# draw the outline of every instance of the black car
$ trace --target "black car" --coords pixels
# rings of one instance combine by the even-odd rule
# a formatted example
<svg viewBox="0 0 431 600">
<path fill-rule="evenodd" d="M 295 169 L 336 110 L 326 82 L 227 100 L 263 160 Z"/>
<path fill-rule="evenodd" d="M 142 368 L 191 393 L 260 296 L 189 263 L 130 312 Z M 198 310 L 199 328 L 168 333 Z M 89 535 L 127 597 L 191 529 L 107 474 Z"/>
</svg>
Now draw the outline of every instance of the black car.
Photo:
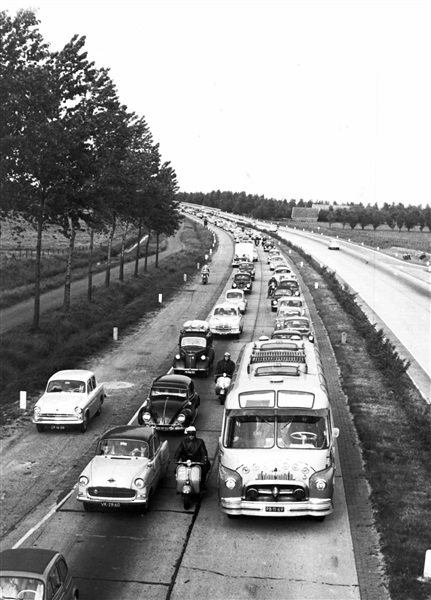
<svg viewBox="0 0 431 600">
<path fill-rule="evenodd" d="M 251 293 L 253 284 L 251 274 L 244 272 L 239 272 L 234 275 L 232 286 L 233 289 L 242 289 L 246 293 Z"/>
<path fill-rule="evenodd" d="M 162 431 L 166 431 L 183 430 L 194 422 L 198 412 L 198 408 L 200 404 L 200 398 L 195 388 L 194 382 L 190 377 L 183 375 L 172 374 L 160 376 L 154 380 L 150 390 L 149 395 L 139 410 L 138 417 L 139 424 L 150 426 Z"/>
<path fill-rule="evenodd" d="M 181 373 L 187 375 L 192 375 L 201 373 L 206 377 L 208 376 L 214 360 L 213 337 L 208 322 L 201 320 L 192 320 L 185 322 L 180 332 L 179 345 L 179 350 L 174 359 L 173 364 L 174 373 Z"/>
<path fill-rule="evenodd" d="M 300 292 L 299 287 L 298 288 L 288 289 L 281 288 L 283 289 L 276 288 L 271 297 L 271 311 L 275 312 L 278 308 L 278 302 L 280 298 L 287 296 L 299 296 Z"/>
</svg>

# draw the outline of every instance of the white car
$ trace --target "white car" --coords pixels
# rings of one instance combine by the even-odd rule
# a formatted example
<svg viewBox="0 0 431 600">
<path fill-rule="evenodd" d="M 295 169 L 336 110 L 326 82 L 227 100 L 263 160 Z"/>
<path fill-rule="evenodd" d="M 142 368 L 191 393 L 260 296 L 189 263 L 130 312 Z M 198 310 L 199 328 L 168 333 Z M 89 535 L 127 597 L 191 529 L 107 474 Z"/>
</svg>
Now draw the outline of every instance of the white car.
<svg viewBox="0 0 431 600">
<path fill-rule="evenodd" d="M 331 239 L 328 246 L 328 249 L 333 250 L 340 250 L 340 246 L 338 240 L 336 239 Z"/>
<path fill-rule="evenodd" d="M 234 335 L 239 337 L 243 329 L 243 317 L 238 307 L 231 304 L 231 303 L 226 302 L 222 304 L 216 305 L 209 319 L 210 331 L 215 335 Z"/>
<path fill-rule="evenodd" d="M 277 266 L 285 265 L 286 263 L 284 257 L 280 255 L 276 255 L 270 258 L 269 265 L 270 270 L 274 270 Z"/>
<path fill-rule="evenodd" d="M 45 392 L 35 405 L 32 422 L 36 424 L 37 429 L 40 433 L 47 427 L 58 429 L 64 429 L 68 426 L 78 426 L 81 432 L 85 432 L 92 417 L 100 414 L 105 397 L 104 384 L 97 384 L 94 373 L 86 370 L 64 370 L 56 373 L 49 380 Z"/>
<path fill-rule="evenodd" d="M 246 310 L 247 306 L 247 300 L 243 290 L 235 289 L 231 289 L 226 292 L 225 297 L 225 301 L 232 305 L 237 306 L 242 314 L 244 314 Z"/>
<path fill-rule="evenodd" d="M 95 456 L 86 467 L 79 477 L 79 482 L 77 500 L 82 502 L 85 510 L 90 511 L 98 506 L 102 508 L 120 508 L 130 506 L 136 506 L 143 513 L 147 511 L 149 503 L 158 485 L 167 473 L 170 458 L 168 441 L 160 441 L 157 431 L 150 427 L 134 426 L 119 426 L 109 430 L 103 434 L 98 443 Z"/>
</svg>

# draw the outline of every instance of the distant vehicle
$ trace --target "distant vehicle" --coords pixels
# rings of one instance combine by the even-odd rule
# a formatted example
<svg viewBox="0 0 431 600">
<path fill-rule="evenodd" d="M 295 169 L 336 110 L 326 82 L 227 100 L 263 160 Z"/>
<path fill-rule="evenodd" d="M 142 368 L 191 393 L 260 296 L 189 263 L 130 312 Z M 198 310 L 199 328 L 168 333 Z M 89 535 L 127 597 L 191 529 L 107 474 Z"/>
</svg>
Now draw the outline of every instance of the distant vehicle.
<svg viewBox="0 0 431 600">
<path fill-rule="evenodd" d="M 158 484 L 165 476 L 169 466 L 169 447 L 167 441 L 161 442 L 156 431 L 150 427 L 130 426 L 118 426 L 104 433 L 97 444 L 96 454 L 81 474 L 79 480 L 77 500 L 82 502 L 85 510 L 90 511 L 98 506 L 102 508 L 119 508 L 129 506 L 136 506 L 141 512 L 145 513 Z"/>
<path fill-rule="evenodd" d="M 283 274 L 292 274 L 292 271 L 290 267 L 286 264 L 280 264 L 280 265 L 275 267 L 274 270 L 274 275 Z"/>
<path fill-rule="evenodd" d="M 274 255 L 276 256 L 272 256 L 269 262 L 269 266 L 270 270 L 275 270 L 276 266 L 284 265 L 287 263 L 286 262 L 283 256 L 279 255 Z"/>
<path fill-rule="evenodd" d="M 225 301 L 238 307 L 241 313 L 244 314 L 246 310 L 247 306 L 247 300 L 243 290 L 235 289 L 231 289 L 226 292 L 225 297 Z"/>
<path fill-rule="evenodd" d="M 211 332 L 216 335 L 233 335 L 239 338 L 243 328 L 243 317 L 238 307 L 230 303 L 226 302 L 215 306 L 209 320 Z"/>
<path fill-rule="evenodd" d="M 55 550 L 38 548 L 16 548 L 5 550 L 0 553 L 0 598 L 7 600 L 17 599 L 24 600 L 78 600 L 79 592 L 74 583 L 64 556 Z"/>
<path fill-rule="evenodd" d="M 81 432 L 86 432 L 90 419 L 96 415 L 100 415 L 105 397 L 104 384 L 97 384 L 95 373 L 85 370 L 64 370 L 56 373 L 49 379 L 46 390 L 34 407 L 34 415 L 32 421 L 40 433 L 47 427 L 57 429 L 65 429 L 67 425 L 79 427 Z"/>
<path fill-rule="evenodd" d="M 153 382 L 147 399 L 144 402 L 138 412 L 138 423 L 141 425 L 147 425 L 161 431 L 181 431 L 194 422 L 198 413 L 198 409 L 200 404 L 200 398 L 195 388 L 194 382 L 190 377 L 183 375 L 170 374 L 157 377 Z"/>
<path fill-rule="evenodd" d="M 234 253 L 241 261 L 245 260 L 253 262 L 254 258 L 254 251 L 255 247 L 253 241 L 245 241 L 243 242 L 239 242 L 235 244 Z"/>
<path fill-rule="evenodd" d="M 271 311 L 275 312 L 278 308 L 278 304 L 279 300 L 285 297 L 294 296 L 299 296 L 300 294 L 299 288 L 295 290 L 291 289 L 275 289 L 271 297 L 270 301 Z"/>
<path fill-rule="evenodd" d="M 251 274 L 243 272 L 235 273 L 232 284 L 232 288 L 237 289 L 242 289 L 246 293 L 251 293 L 253 285 Z"/>
<path fill-rule="evenodd" d="M 175 356 L 173 363 L 173 368 L 175 373 L 182 373 L 186 375 L 202 374 L 207 377 L 212 366 L 214 360 L 213 337 L 208 322 L 201 320 L 191 320 L 184 323 L 180 333 L 179 344 L 179 351 Z"/>
<path fill-rule="evenodd" d="M 333 250 L 340 250 L 340 246 L 338 240 L 336 239 L 331 239 L 328 245 L 328 249 Z"/>
<path fill-rule="evenodd" d="M 255 267 L 253 262 L 245 261 L 243 261 L 238 264 L 238 272 L 245 272 L 250 274 L 253 281 L 255 280 Z"/>
</svg>

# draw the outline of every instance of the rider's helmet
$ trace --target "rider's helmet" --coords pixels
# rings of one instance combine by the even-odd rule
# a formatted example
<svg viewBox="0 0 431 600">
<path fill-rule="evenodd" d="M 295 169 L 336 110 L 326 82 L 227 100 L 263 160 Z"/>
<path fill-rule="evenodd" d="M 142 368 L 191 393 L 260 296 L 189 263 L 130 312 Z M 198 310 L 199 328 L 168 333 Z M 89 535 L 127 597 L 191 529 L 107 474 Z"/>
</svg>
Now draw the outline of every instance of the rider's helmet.
<svg viewBox="0 0 431 600">
<path fill-rule="evenodd" d="M 231 355 L 230 354 L 229 352 L 225 352 L 224 355 L 224 357 L 229 359 Z"/>
<path fill-rule="evenodd" d="M 196 435 L 196 428 L 193 426 L 188 426 L 184 431 L 185 435 Z"/>
</svg>

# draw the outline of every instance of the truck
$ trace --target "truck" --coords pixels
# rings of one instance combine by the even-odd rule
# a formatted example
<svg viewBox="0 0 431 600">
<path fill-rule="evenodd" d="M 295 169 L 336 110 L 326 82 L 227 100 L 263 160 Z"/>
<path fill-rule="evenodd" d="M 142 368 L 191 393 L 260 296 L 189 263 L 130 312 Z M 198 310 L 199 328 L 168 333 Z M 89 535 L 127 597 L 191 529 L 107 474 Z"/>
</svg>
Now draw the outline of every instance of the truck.
<svg viewBox="0 0 431 600">
<path fill-rule="evenodd" d="M 232 266 L 235 267 L 241 262 L 247 261 L 252 262 L 254 261 L 254 243 L 251 241 L 247 242 L 239 242 L 235 244 L 234 252 L 234 256 Z"/>
</svg>

